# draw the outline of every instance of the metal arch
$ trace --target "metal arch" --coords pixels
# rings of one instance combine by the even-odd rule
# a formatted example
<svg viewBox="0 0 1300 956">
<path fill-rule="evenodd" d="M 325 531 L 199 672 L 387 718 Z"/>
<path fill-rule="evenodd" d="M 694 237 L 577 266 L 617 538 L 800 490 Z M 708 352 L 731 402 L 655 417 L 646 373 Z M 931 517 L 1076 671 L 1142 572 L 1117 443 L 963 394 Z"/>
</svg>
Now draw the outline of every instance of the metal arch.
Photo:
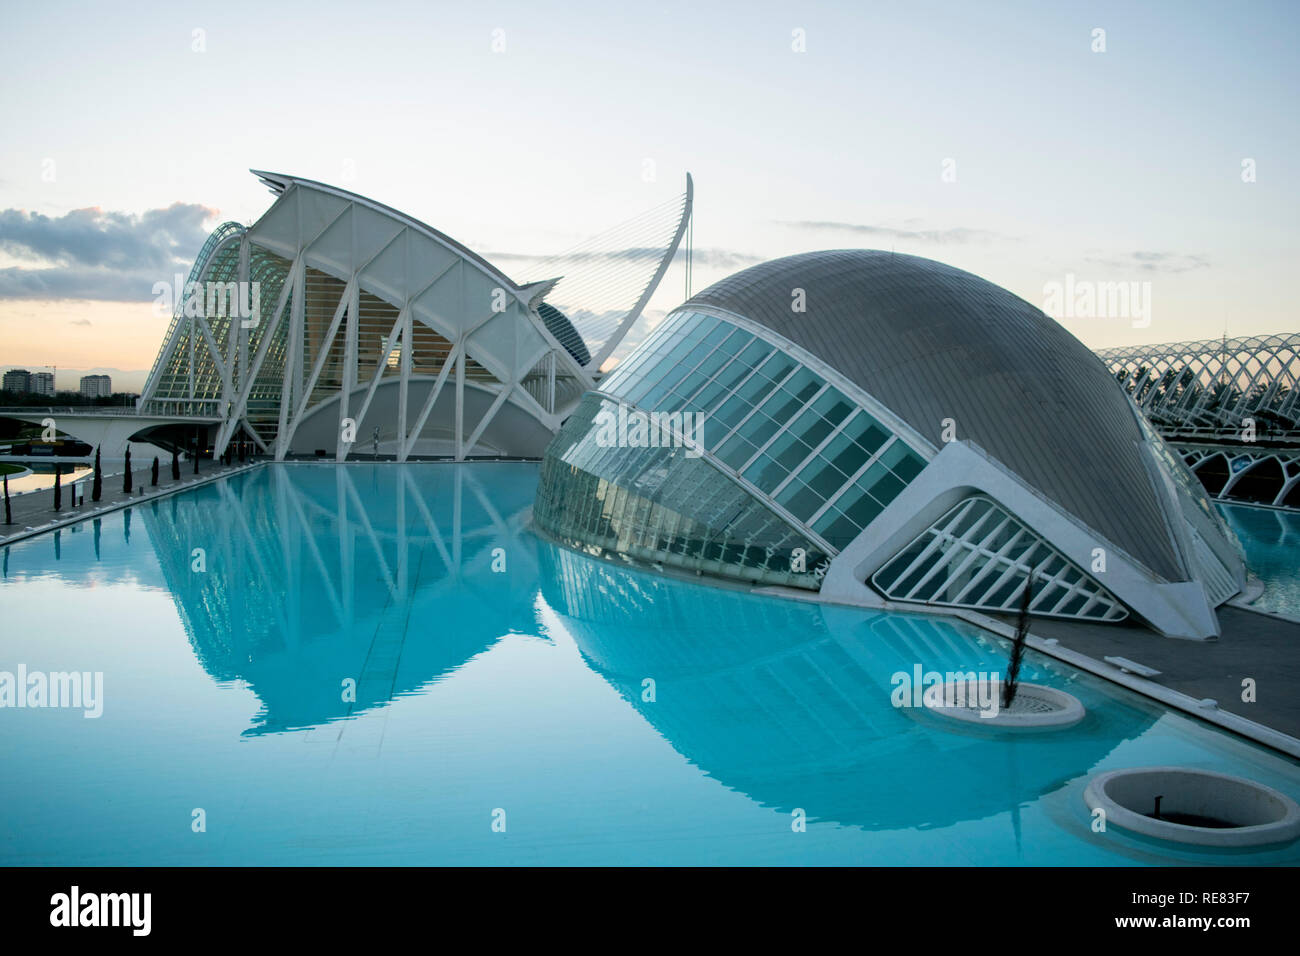
<svg viewBox="0 0 1300 956">
<path fill-rule="evenodd" d="M 482 257 L 454 239 L 419 220 L 394 208 L 352 192 L 320 182 L 299 177 L 250 169 L 276 196 L 281 195 L 293 184 L 329 194 L 370 209 L 414 229 L 443 246 L 460 258 L 467 260 L 486 275 L 509 286 L 511 292 L 519 293 L 526 287 L 509 278 L 505 273 Z"/>
<path fill-rule="evenodd" d="M 1269 447 L 1252 447 L 1237 445 L 1194 444 L 1175 444 L 1173 449 L 1186 461 L 1193 474 L 1200 478 L 1200 468 L 1220 457 L 1229 471 L 1228 478 L 1220 488 L 1210 496 L 1213 500 L 1227 503 L 1246 504 L 1254 503 L 1289 510 L 1284 503 L 1300 482 L 1300 449 Z M 1278 491 L 1271 500 L 1245 499 L 1235 497 L 1228 494 L 1249 475 L 1271 460 L 1280 468 L 1283 480 Z M 1244 458 L 1248 463 L 1236 471 L 1232 471 L 1233 463 Z"/>
<path fill-rule="evenodd" d="M 586 369 L 597 371 L 622 341 L 632 326 L 639 317 L 658 286 L 676 253 L 693 213 L 693 178 L 688 171 L 686 178 L 686 188 L 682 214 L 675 232 L 655 272 L 639 298 L 595 356 L 588 362 Z"/>
<path fill-rule="evenodd" d="M 1096 352 L 1141 408 L 1162 431 L 1225 436 L 1238 432 L 1243 419 L 1264 412 L 1292 421 L 1291 427 L 1282 429 L 1287 438 L 1300 435 L 1296 420 L 1300 417 L 1300 334 L 1241 337 L 1107 349 Z"/>
<path fill-rule="evenodd" d="M 399 461 L 405 459 L 419 433 L 405 427 L 418 409 L 406 408 L 407 383 L 421 377 L 411 365 L 414 326 L 428 327 L 451 346 L 457 396 L 464 395 L 468 338 L 497 314 L 465 316 L 472 321 L 453 336 L 413 314 L 409 304 L 370 286 L 362 274 L 370 261 L 406 231 L 431 240 L 450 253 L 451 260 L 483 274 L 518 303 L 519 321 L 536 330 L 541 355 L 531 369 L 483 365 L 496 381 L 474 385 L 498 393 L 483 416 L 464 422 L 464 401 L 457 402 L 456 458 L 464 458 L 507 403 L 514 404 L 552 432 L 564 418 L 553 397 L 544 405 L 523 387 L 524 380 L 536 374 L 553 378 L 557 371 L 584 391 L 593 384 L 589 372 L 568 354 L 537 313 L 537 304 L 553 283 L 516 283 L 467 248 L 409 216 L 355 194 L 306 180 L 266 173 L 259 176 L 278 193 L 318 191 L 342 200 L 342 210 L 297 239 L 299 251 L 291 256 L 261 244 L 250 229 L 234 222 L 221 225 L 208 237 L 189 275 L 189 280 L 262 278 L 273 259 L 280 269 L 270 290 L 276 301 L 275 310 L 251 336 L 238 322 L 210 323 L 201 318 L 185 319 L 183 288 L 139 406 L 168 400 L 177 408 L 177 421 L 184 421 L 196 402 L 222 411 L 213 453 L 220 454 L 241 424 L 254 433 L 249 404 L 255 394 L 262 414 L 271 395 L 280 409 L 278 419 L 256 420 L 270 432 L 267 439 L 278 459 L 286 455 L 298 424 L 316 410 L 306 378 L 311 366 L 327 358 L 333 337 L 307 348 L 303 305 L 307 287 L 307 252 L 346 211 L 362 206 L 392 222 L 399 232 L 365 262 L 352 262 L 342 271 L 320 263 L 312 271 L 338 280 L 344 288 L 331 328 L 346 346 L 342 360 L 344 395 L 339 404 L 340 416 L 347 416 L 351 401 L 361 401 L 358 421 L 368 409 L 387 360 L 400 347 Z M 399 311 L 374 371 L 360 369 L 356 335 L 365 314 L 358 305 L 361 290 Z M 347 459 L 353 443 L 339 440 L 335 449 L 337 460 Z"/>
<path fill-rule="evenodd" d="M 179 340 L 181 323 L 184 318 L 185 297 L 183 288 L 174 291 L 175 303 L 172 319 L 141 396 L 142 403 L 151 399 Z M 218 226 L 206 239 L 188 275 L 186 283 L 200 281 L 215 259 L 219 251 L 231 241 L 242 237 L 246 230 L 240 223 L 228 221 Z"/>
</svg>

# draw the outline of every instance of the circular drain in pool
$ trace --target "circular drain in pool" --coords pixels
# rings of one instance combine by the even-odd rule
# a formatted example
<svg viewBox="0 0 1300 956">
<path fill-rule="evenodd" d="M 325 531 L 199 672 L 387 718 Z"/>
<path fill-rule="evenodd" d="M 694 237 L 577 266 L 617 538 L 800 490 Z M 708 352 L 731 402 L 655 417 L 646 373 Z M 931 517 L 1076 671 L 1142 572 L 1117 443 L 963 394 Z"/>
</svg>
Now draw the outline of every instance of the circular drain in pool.
<svg viewBox="0 0 1300 956">
<path fill-rule="evenodd" d="M 974 682 L 952 681 L 926 688 L 922 701 L 927 712 L 972 726 L 995 729 L 1027 730 L 1058 729 L 1071 726 L 1083 719 L 1085 712 L 1082 702 L 1067 692 L 1043 685 L 1021 682 L 1017 684 L 1015 697 L 1009 709 L 1001 706 L 1003 683 L 999 680 L 984 678 Z"/>
<path fill-rule="evenodd" d="M 1107 822 L 1137 833 L 1176 842 L 1214 847 L 1253 847 L 1286 842 L 1300 837 L 1300 808 L 1295 801 L 1275 789 L 1246 779 L 1210 771 L 1168 766 L 1125 769 L 1105 772 L 1090 780 L 1083 797 L 1091 809 L 1104 809 Z"/>
</svg>

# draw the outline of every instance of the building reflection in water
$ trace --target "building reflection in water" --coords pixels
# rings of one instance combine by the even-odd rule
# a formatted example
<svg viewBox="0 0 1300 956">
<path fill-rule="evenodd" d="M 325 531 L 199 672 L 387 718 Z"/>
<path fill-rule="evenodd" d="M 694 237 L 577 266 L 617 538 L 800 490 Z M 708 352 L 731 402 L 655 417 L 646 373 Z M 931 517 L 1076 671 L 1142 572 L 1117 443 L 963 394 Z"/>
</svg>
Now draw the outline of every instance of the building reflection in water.
<svg viewBox="0 0 1300 956">
<path fill-rule="evenodd" d="M 765 806 L 868 829 L 943 826 L 1011 811 L 1058 789 L 1149 726 L 1154 718 L 1087 688 L 1071 688 L 1095 706 L 1082 724 L 1063 732 L 1015 737 L 951 732 L 920 713 L 891 706 L 892 675 L 899 671 L 1003 671 L 1006 651 L 997 639 L 938 618 L 840 608 L 707 586 L 593 560 L 537 538 L 528 522 L 535 478 L 531 468 L 481 465 L 339 466 L 272 466 L 139 508 L 198 659 L 214 679 L 246 682 L 264 705 L 248 735 L 308 728 L 383 706 L 399 695 L 422 692 L 510 633 L 539 634 L 538 591 L 590 665 L 674 748 L 707 774 Z M 1058 683 L 1067 679 L 1038 658 L 1026 663 L 1023 678 Z M 357 680 L 355 703 L 340 693 L 345 677 Z M 645 678 L 655 681 L 655 700 L 643 700 Z M 506 571 L 492 570 L 504 554 Z"/>
<path fill-rule="evenodd" d="M 1059 788 L 1100 761 L 1122 741 L 1142 733 L 1155 718 L 1116 704 L 1093 709 L 1083 723 L 1063 732 L 1017 736 L 961 733 L 939 728 L 932 717 L 891 706 L 891 676 L 900 671 L 1004 671 L 1007 656 L 996 639 L 933 617 L 864 611 L 720 590 L 617 568 L 558 548 L 540 552 L 543 596 L 561 617 L 588 662 L 678 751 L 706 773 L 768 807 L 868 829 L 942 826 L 1010 811 Z M 1022 679 L 1061 682 L 1047 664 L 1029 661 Z M 654 679 L 654 701 L 644 700 L 645 678 Z"/>
<path fill-rule="evenodd" d="M 473 466 L 442 464 L 384 467 L 295 464 L 267 467 L 139 508 L 198 660 L 217 681 L 245 681 L 264 705 L 250 734 L 300 729 L 358 714 L 434 683 L 511 632 L 536 633 L 537 540 L 525 530 L 535 480 L 530 469 L 499 464 L 488 496 Z M 344 679 L 356 680 L 355 701 L 345 700 Z"/>
</svg>

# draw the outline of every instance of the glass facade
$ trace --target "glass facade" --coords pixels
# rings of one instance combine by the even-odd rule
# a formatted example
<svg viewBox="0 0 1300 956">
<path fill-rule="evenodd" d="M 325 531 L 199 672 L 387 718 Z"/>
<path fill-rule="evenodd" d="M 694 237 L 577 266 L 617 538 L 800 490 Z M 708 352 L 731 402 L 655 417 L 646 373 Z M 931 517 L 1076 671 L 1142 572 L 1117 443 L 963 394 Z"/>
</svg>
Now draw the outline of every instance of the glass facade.
<svg viewBox="0 0 1300 956">
<path fill-rule="evenodd" d="M 864 529 L 925 466 L 927 458 L 836 386 L 778 346 L 730 321 L 696 312 L 674 312 L 585 399 L 546 451 L 534 516 L 540 527 L 573 546 L 601 552 L 617 553 L 748 580 L 818 588 L 826 563 Z M 650 415 L 696 415 L 701 457 L 688 455 L 685 448 L 602 447 L 597 441 L 597 417 L 603 409 L 615 415 L 620 405 Z"/>
<path fill-rule="evenodd" d="M 599 385 L 602 392 L 649 412 L 691 412 L 704 415 L 702 445 L 717 465 L 776 502 L 796 522 L 810 528 L 832 553 L 838 552 L 875 518 L 922 469 L 927 460 L 853 400 L 772 343 L 720 318 L 694 312 L 680 312 L 670 315 L 641 346 Z"/>
<path fill-rule="evenodd" d="M 807 536 L 784 521 L 742 487 L 699 457 L 690 457 L 685 447 L 604 447 L 595 420 L 602 409 L 615 413 L 618 403 L 590 392 L 553 441 L 543 462 L 534 512 L 536 524 L 568 545 L 597 554 L 617 554 L 755 582 L 817 589 L 829 558 Z"/>
</svg>

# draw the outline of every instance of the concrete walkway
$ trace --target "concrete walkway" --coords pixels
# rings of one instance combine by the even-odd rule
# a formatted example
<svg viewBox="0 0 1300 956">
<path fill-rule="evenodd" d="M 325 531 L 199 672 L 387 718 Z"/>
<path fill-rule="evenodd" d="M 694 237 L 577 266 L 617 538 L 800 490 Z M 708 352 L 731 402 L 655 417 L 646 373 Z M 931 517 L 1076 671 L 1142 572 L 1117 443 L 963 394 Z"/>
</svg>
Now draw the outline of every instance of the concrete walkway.
<svg viewBox="0 0 1300 956">
<path fill-rule="evenodd" d="M 1099 662 L 1108 656 L 1119 656 L 1162 672 L 1150 681 L 1198 700 L 1209 698 L 1217 702 L 1219 709 L 1300 739 L 1300 624 L 1243 608 L 1225 605 L 1217 609 L 1222 634 L 1218 641 L 1195 641 L 1164 638 L 1137 624 L 1097 624 L 1038 618 L 1032 622 L 1031 633 L 1044 639 L 1056 638 L 1061 648 L 1081 653 Z M 1255 680 L 1255 702 L 1242 701 L 1243 680 Z M 1003 616 L 1002 621 L 1014 625 L 1014 620 Z"/>
<path fill-rule="evenodd" d="M 234 463 L 228 467 L 212 461 L 200 461 L 200 475 L 193 475 L 193 462 L 181 462 L 181 478 L 175 482 L 171 478 L 170 460 L 160 463 L 159 486 L 151 486 L 151 464 L 139 470 L 132 469 L 133 491 L 129 496 L 123 493 L 123 473 L 103 476 L 101 501 L 91 501 L 91 476 L 77 482 L 75 505 L 72 484 L 64 484 L 62 491 L 62 509 L 56 512 L 53 507 L 53 489 L 38 491 L 11 498 L 12 524 L 3 524 L 3 505 L 0 501 L 0 546 L 153 498 L 202 484 L 258 466 L 261 462 Z M 83 489 L 85 501 L 81 504 Z"/>
</svg>

